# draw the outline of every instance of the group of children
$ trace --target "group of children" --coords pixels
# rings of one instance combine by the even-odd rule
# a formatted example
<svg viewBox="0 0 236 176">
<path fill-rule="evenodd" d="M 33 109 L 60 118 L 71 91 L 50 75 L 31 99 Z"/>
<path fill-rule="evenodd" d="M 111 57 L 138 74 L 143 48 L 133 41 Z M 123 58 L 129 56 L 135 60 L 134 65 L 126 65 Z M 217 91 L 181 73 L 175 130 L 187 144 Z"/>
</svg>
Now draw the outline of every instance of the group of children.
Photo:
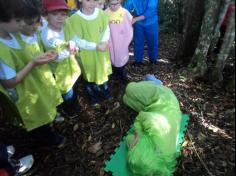
<svg viewBox="0 0 236 176">
<path fill-rule="evenodd" d="M 33 138 L 48 145 L 62 147 L 65 142 L 65 138 L 54 133 L 50 124 L 54 121 L 57 115 L 57 107 L 62 106 L 66 113 L 80 110 L 77 93 L 79 88 L 76 83 L 81 73 L 86 83 L 86 89 L 91 101 L 91 106 L 98 108 L 101 100 L 112 100 L 109 90 L 108 82 L 109 78 L 112 74 L 112 66 L 114 73 L 114 77 L 123 79 L 127 78 L 124 67 L 128 61 L 129 56 L 128 47 L 133 37 L 132 22 L 132 16 L 128 11 L 122 8 L 120 0 L 110 0 L 107 11 L 97 8 L 97 0 L 78 0 L 79 9 L 72 15 L 68 17 L 69 8 L 64 0 L 43 0 L 42 4 L 43 6 L 45 26 L 41 26 L 42 22 L 42 13 L 41 2 L 38 0 L 0 0 L 0 8 L 1 12 L 0 19 L 0 91 L 15 104 L 21 117 L 21 124 L 29 133 Z"/>
<path fill-rule="evenodd" d="M 18 125 L 24 128 L 33 139 L 39 142 L 50 146 L 61 147 L 65 144 L 65 137 L 54 133 L 51 124 L 57 118 L 58 114 L 57 110 L 59 106 L 68 114 L 74 111 L 78 112 L 81 108 L 78 101 L 78 87 L 76 83 L 81 74 L 85 82 L 87 92 L 89 96 L 92 107 L 99 108 L 101 101 L 106 100 L 111 101 L 112 97 L 110 94 L 108 82 L 110 78 L 127 81 L 127 75 L 125 68 L 129 58 L 129 46 L 133 37 L 133 25 L 137 27 L 142 27 L 146 36 L 152 29 L 144 25 L 151 23 L 147 19 L 150 15 L 148 8 L 156 6 L 152 0 L 144 1 L 126 1 L 126 5 L 130 12 L 121 6 L 121 0 L 108 0 L 105 6 L 105 0 L 41 0 L 0 0 L 0 93 L 5 95 L 5 98 L 11 101 L 17 108 L 21 118 L 17 119 Z M 152 46 L 149 53 L 151 61 L 156 63 L 157 57 L 156 33 L 154 37 L 150 34 L 148 43 Z M 135 46 L 135 57 L 140 58 L 135 62 L 140 64 L 143 56 L 142 48 L 144 43 L 138 46 L 139 39 L 144 40 L 145 35 L 140 38 L 136 35 Z M 130 13 L 133 9 L 136 14 L 134 19 Z M 156 27 L 157 21 L 155 17 L 154 22 L 152 27 Z M 142 8 L 142 12 L 136 8 Z"/>
</svg>

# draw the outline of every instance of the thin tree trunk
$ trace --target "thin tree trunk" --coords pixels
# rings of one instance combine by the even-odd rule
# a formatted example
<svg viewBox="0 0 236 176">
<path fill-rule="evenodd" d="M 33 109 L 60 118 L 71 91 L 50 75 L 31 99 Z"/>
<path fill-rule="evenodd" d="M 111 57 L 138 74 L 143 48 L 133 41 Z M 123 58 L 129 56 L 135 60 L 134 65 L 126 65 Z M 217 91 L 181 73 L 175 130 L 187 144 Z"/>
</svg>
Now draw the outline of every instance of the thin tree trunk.
<svg viewBox="0 0 236 176">
<path fill-rule="evenodd" d="M 202 21 L 204 14 L 204 4 L 205 0 L 192 0 L 190 1 L 186 1 L 186 10 L 187 8 L 186 17 L 186 21 L 181 39 L 180 38 L 178 46 L 179 45 L 177 53 L 175 59 L 178 63 L 185 65 L 185 66 L 189 64 L 190 60 L 192 57 L 197 46 L 199 36 L 202 23 Z"/>
<path fill-rule="evenodd" d="M 221 3 L 221 7 L 219 11 L 220 11 L 219 14 L 218 23 L 216 25 L 213 38 L 211 46 L 209 53 L 212 53 L 216 46 L 217 47 L 219 46 L 217 45 L 220 39 L 220 28 L 222 24 L 228 8 L 228 6 L 231 0 L 220 0 L 222 1 Z"/>
<path fill-rule="evenodd" d="M 217 21 L 218 14 L 218 10 L 220 5 L 220 1 L 213 0 L 209 0 L 204 3 L 206 3 L 205 6 L 206 12 L 204 17 L 203 22 L 201 29 L 201 32 L 199 40 L 197 49 L 196 49 L 189 68 L 193 77 L 203 77 L 205 74 L 208 68 L 207 63 L 207 56 L 213 37 L 214 31 Z"/>
<path fill-rule="evenodd" d="M 178 15 L 177 13 L 178 17 L 178 32 L 179 34 L 183 34 L 184 32 L 184 27 L 187 15 L 187 7 L 188 1 L 186 0 L 179 0 L 175 3 L 177 3 Z"/>
<path fill-rule="evenodd" d="M 225 35 L 222 46 L 220 50 L 220 52 L 217 56 L 217 60 L 216 62 L 215 69 L 213 69 L 213 76 L 214 80 L 218 81 L 219 82 L 223 81 L 223 70 L 225 66 L 225 62 L 228 57 L 230 50 L 232 47 L 232 43 L 234 42 L 235 38 L 235 13 L 232 13 L 229 20 L 229 23 L 227 27 Z"/>
</svg>

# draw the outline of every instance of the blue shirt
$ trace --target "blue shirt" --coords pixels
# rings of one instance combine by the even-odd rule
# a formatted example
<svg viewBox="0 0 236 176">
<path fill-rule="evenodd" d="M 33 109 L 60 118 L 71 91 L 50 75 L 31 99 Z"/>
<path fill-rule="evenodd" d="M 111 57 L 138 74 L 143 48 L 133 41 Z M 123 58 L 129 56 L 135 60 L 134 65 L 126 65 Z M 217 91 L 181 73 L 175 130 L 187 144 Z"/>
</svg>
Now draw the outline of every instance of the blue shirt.
<svg viewBox="0 0 236 176">
<path fill-rule="evenodd" d="M 131 13 L 133 12 L 135 16 L 139 16 L 144 15 L 146 19 L 138 22 L 139 24 L 147 26 L 158 22 L 158 12 L 157 14 L 158 6 L 158 0 L 127 0 L 124 4 L 124 8 L 125 8 Z"/>
<path fill-rule="evenodd" d="M 0 59 L 0 79 L 3 80 L 8 80 L 13 78 L 16 77 L 16 71 L 7 65 Z"/>
</svg>

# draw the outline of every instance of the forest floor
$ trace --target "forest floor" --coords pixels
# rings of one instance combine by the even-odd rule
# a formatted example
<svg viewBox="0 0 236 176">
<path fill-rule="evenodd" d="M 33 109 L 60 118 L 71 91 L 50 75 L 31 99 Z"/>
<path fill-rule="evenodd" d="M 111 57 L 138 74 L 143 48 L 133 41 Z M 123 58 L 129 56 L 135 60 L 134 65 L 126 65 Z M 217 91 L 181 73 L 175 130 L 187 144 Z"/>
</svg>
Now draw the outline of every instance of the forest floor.
<svg viewBox="0 0 236 176">
<path fill-rule="evenodd" d="M 169 60 L 173 60 L 176 51 L 177 37 L 173 36 L 164 35 L 160 37 L 160 43 L 159 60 L 158 65 L 154 66 L 149 64 L 146 57 L 144 67 L 134 67 L 132 59 L 127 67 L 132 82 L 142 80 L 144 75 L 148 73 L 154 74 L 163 81 L 165 85 L 171 88 L 179 99 L 183 113 L 188 113 L 191 117 L 183 144 L 181 153 L 176 170 L 175 176 L 205 176 L 209 175 L 224 176 L 234 176 L 235 162 L 235 94 L 227 91 L 223 88 L 214 87 L 206 82 L 187 80 L 183 77 L 178 77 L 176 66 Z M 124 93 L 126 85 L 119 81 L 111 81 L 111 88 L 114 99 L 113 103 L 104 102 L 101 109 L 95 110 L 90 107 L 86 98 L 83 83 L 78 83 L 81 85 L 80 96 L 80 102 L 83 107 L 83 112 L 77 114 L 74 119 L 66 118 L 65 122 L 55 125 L 56 130 L 67 137 L 67 142 L 65 147 L 61 149 L 51 149 L 35 145 L 33 141 L 28 139 L 26 134 L 22 130 L 17 130 L 11 127 L 0 127 L 0 141 L 7 144 L 14 144 L 17 150 L 16 158 L 26 154 L 33 154 L 35 158 L 35 164 L 29 175 L 36 176 L 104 176 L 112 175 L 103 171 L 104 163 L 114 151 L 117 146 L 132 124 L 137 114 L 122 103 L 122 97 Z"/>
</svg>

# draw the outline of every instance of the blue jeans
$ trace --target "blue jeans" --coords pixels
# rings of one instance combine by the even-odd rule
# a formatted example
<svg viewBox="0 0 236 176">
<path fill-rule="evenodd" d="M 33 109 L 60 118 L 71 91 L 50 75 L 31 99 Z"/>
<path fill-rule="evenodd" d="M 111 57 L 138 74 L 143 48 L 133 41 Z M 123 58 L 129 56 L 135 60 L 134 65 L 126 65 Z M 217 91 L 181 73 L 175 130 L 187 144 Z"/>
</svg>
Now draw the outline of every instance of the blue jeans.
<svg viewBox="0 0 236 176">
<path fill-rule="evenodd" d="M 144 53 L 144 49 L 145 39 L 147 39 L 148 48 L 149 60 L 156 63 L 158 58 L 158 38 L 159 34 L 158 23 L 157 21 L 156 23 L 146 26 L 141 25 L 136 23 L 134 26 L 134 51 L 135 61 L 137 62 L 141 62 L 143 61 Z"/>
</svg>

